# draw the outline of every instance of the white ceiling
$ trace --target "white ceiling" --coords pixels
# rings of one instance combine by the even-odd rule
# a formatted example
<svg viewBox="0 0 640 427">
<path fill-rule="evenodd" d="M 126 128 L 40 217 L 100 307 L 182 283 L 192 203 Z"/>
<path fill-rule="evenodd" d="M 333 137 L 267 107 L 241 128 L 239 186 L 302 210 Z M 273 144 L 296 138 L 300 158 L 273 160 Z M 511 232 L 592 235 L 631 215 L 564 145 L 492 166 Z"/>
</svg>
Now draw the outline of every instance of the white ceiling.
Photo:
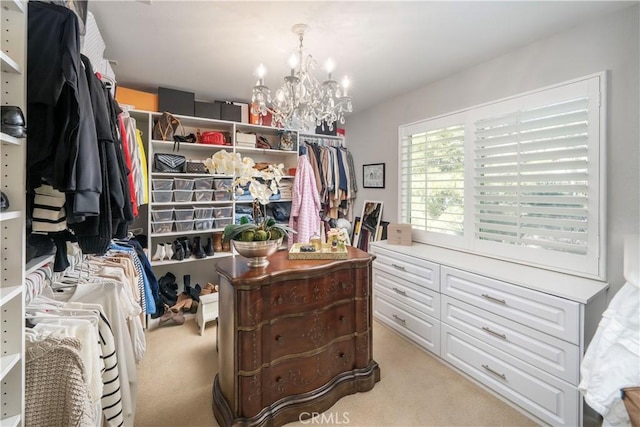
<svg viewBox="0 0 640 427">
<path fill-rule="evenodd" d="M 297 23 L 307 23 L 311 28 L 303 44 L 319 63 L 317 78 L 323 80 L 322 64 L 329 56 L 338 64 L 334 75 L 340 79 L 346 74 L 351 80 L 354 112 L 363 110 L 382 100 L 404 93 L 519 47 L 637 2 L 601 1 L 418 1 L 408 2 L 352 1 L 331 2 L 325 1 L 101 1 L 89 0 L 89 9 L 94 15 L 106 44 L 105 57 L 118 62 L 113 67 L 119 85 L 155 92 L 158 86 L 194 91 L 199 100 L 250 100 L 257 64 L 264 63 L 268 70 L 265 83 L 276 90 L 287 71 L 287 60 L 298 42 L 290 27 Z"/>
</svg>

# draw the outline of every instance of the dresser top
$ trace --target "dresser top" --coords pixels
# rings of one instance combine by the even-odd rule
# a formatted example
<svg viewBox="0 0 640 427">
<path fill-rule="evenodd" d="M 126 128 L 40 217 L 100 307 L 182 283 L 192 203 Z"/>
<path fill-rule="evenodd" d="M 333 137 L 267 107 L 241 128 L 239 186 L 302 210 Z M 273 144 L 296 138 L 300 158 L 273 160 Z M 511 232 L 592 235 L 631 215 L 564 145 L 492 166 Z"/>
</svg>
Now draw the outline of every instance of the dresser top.
<svg viewBox="0 0 640 427">
<path fill-rule="evenodd" d="M 313 277 L 334 270 L 341 270 L 353 268 L 361 268 L 371 264 L 374 256 L 355 247 L 347 246 L 348 254 L 347 259 L 332 260 L 288 260 L 288 250 L 280 250 L 268 258 L 269 262 L 268 266 L 255 268 L 248 267 L 246 258 L 238 256 L 217 261 L 216 271 L 225 277 L 234 285 L 258 285 L 263 283 L 267 280 L 271 281 Z"/>
<path fill-rule="evenodd" d="M 388 250 L 415 257 L 436 263 L 500 280 L 531 289 L 585 304 L 599 294 L 607 289 L 609 285 L 605 282 L 511 262 L 416 242 L 409 246 L 388 245 L 386 241 L 373 242 L 371 249 L 373 253 L 379 248 L 383 250 Z"/>
</svg>

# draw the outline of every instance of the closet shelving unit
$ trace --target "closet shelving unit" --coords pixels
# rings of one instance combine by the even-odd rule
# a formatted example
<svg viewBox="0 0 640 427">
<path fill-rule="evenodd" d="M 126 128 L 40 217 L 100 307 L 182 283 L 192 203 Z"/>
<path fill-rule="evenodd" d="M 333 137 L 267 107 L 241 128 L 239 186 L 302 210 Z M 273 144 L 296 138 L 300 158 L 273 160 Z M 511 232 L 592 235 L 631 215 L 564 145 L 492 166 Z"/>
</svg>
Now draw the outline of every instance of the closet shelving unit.
<svg viewBox="0 0 640 427">
<path fill-rule="evenodd" d="M 149 207 L 145 227 L 149 237 L 149 251 L 152 258 L 159 243 L 168 243 L 182 236 L 190 237 L 201 236 L 205 240 L 217 231 L 223 231 L 224 227 L 216 227 L 206 230 L 178 231 L 173 228 L 170 232 L 154 233 L 152 226 L 152 211 L 172 208 L 231 207 L 231 216 L 217 219 L 225 219 L 235 222 L 236 205 L 246 205 L 252 202 L 248 200 L 223 200 L 174 202 L 155 202 L 153 198 L 152 179 L 197 178 L 229 179 L 233 176 L 192 173 L 160 173 L 153 170 L 154 153 L 171 153 L 184 155 L 187 160 L 203 161 L 220 150 L 239 153 L 244 157 L 249 156 L 256 162 L 283 163 L 285 172 L 298 166 L 298 141 L 303 139 L 311 141 L 329 140 L 342 144 L 345 138 L 302 133 L 292 130 L 295 150 L 289 151 L 277 149 L 282 129 L 264 126 L 188 116 L 174 115 L 182 123 L 175 132 L 186 134 L 211 131 L 219 131 L 229 136 L 230 145 L 212 145 L 192 143 L 181 143 L 179 147 L 172 142 L 152 139 L 154 122 L 160 117 L 162 113 L 137 110 L 132 110 L 128 113 L 136 120 L 138 129 L 142 130 L 143 140 L 147 156 L 149 183 Z M 243 147 L 236 144 L 236 133 L 253 133 L 264 136 L 273 149 Z M 151 261 L 152 266 L 163 266 L 215 259 L 232 256 L 232 252 L 217 252 L 214 256 L 200 259 L 193 257 L 180 261 L 175 260 Z M 291 200 L 282 198 L 271 202 L 274 203 L 290 202 Z M 294 180 L 294 175 L 286 175 L 283 179 Z"/>
<path fill-rule="evenodd" d="M 10 427 L 23 425 L 24 403 L 24 290 L 25 266 L 25 184 L 26 140 L 18 139 L 0 132 L 0 188 L 8 197 L 10 204 L 9 209 L 0 213 L 0 255 L 1 259 L 0 282 L 0 425 Z M 2 35 L 0 55 L 2 78 L 2 105 L 20 106 L 26 117 L 26 48 L 27 2 L 20 0 L 4 1 L 0 2 L 2 20 Z"/>
</svg>

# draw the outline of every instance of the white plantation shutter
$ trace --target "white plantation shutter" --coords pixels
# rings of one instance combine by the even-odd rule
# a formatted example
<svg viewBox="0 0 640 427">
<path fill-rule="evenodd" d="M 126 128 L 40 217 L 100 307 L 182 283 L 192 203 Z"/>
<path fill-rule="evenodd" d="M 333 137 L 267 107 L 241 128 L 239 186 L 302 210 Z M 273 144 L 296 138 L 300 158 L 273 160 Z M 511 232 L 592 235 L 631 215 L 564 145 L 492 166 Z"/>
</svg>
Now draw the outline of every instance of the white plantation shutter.
<svg viewBox="0 0 640 427">
<path fill-rule="evenodd" d="M 604 133 L 604 74 L 600 74 L 449 115 L 446 126 L 435 127 L 442 118 L 400 127 L 401 221 L 413 224 L 417 239 L 428 243 L 443 244 L 472 252 L 579 274 L 604 278 L 604 230 Z M 440 241 L 432 235 L 450 234 L 462 237 L 456 241 Z M 451 124 L 451 118 L 455 118 L 458 124 Z M 466 155 L 466 175 L 463 164 Z"/>
</svg>

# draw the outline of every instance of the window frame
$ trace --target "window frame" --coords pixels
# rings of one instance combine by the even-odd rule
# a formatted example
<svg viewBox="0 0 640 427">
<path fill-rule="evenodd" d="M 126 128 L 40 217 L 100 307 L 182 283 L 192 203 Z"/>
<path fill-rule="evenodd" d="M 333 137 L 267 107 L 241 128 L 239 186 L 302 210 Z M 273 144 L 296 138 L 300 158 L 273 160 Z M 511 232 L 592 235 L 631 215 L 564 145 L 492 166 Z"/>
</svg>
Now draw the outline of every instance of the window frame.
<svg viewBox="0 0 640 427">
<path fill-rule="evenodd" d="M 398 217 L 401 223 L 403 219 L 403 138 L 413 134 L 440 128 L 447 124 L 464 123 L 465 142 L 464 149 L 464 236 L 454 236 L 414 229 L 413 233 L 415 241 L 517 263 L 585 277 L 606 280 L 606 147 L 607 111 L 606 106 L 607 72 L 600 72 L 575 79 L 426 119 L 399 126 L 398 131 Z M 475 237 L 475 201 L 474 188 L 477 184 L 474 173 L 475 121 L 489 117 L 490 111 L 505 112 L 508 106 L 531 105 L 553 98 L 561 97 L 562 93 L 572 93 L 573 87 L 586 83 L 588 90 L 588 95 L 596 103 L 589 112 L 588 173 L 588 215 L 587 252 L 584 256 L 503 243 L 483 241 Z"/>
</svg>

